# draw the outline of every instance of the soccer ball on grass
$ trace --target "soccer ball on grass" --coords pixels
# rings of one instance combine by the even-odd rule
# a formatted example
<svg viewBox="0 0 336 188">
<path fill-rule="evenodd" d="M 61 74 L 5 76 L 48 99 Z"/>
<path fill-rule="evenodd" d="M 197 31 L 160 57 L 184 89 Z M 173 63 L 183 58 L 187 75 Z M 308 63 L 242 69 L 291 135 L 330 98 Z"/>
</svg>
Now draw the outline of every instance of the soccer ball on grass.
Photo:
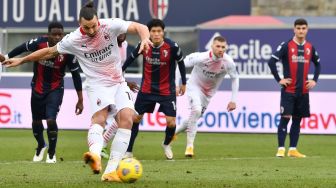
<svg viewBox="0 0 336 188">
<path fill-rule="evenodd" d="M 122 160 L 121 160 L 117 168 L 117 173 L 121 180 L 126 183 L 132 183 L 138 180 L 142 175 L 143 170 L 142 167 L 141 163 L 136 159 L 134 158 L 126 158 Z"/>
</svg>

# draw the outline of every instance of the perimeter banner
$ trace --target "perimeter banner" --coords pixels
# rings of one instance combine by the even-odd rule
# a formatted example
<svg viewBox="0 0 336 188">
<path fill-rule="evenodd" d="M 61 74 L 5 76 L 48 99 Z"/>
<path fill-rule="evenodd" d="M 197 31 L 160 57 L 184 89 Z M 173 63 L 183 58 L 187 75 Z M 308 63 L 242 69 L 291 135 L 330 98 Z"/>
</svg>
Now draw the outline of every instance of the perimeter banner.
<svg viewBox="0 0 336 188">
<path fill-rule="evenodd" d="M 146 23 L 152 18 L 158 18 L 164 20 L 167 26 L 190 26 L 194 27 L 195 25 L 203 22 L 232 14 L 241 15 L 250 15 L 251 0 L 209 0 L 205 1 L 185 0 L 181 1 L 173 0 L 94 0 L 94 2 L 99 18 L 119 18 L 127 20 L 136 21 L 142 23 Z M 78 17 L 80 9 L 88 0 L 0 0 L 0 27 L 5 28 L 9 27 L 22 28 L 32 28 L 37 27 L 44 28 L 52 21 L 59 21 L 66 27 L 78 27 Z"/>
<path fill-rule="evenodd" d="M 280 97 L 279 92 L 273 91 L 240 91 L 238 98 L 237 109 L 233 112 L 227 112 L 226 107 L 231 96 L 230 92 L 224 91 L 219 91 L 213 98 L 203 116 L 198 122 L 198 130 L 204 132 L 228 132 L 251 133 L 275 133 L 280 120 L 280 108 L 279 103 Z M 31 89 L 0 89 L 0 128 L 31 128 L 31 122 L 30 99 Z M 312 92 L 310 97 L 311 101 L 311 117 L 303 120 L 301 127 L 301 132 L 309 134 L 336 134 L 336 116 L 335 112 L 336 100 L 329 100 L 334 98 L 335 92 Z M 66 89 L 64 95 L 63 103 L 57 119 L 58 125 L 60 129 L 87 129 L 90 125 L 89 107 L 88 100 L 84 92 L 84 113 L 76 117 L 75 112 L 75 107 L 77 96 L 75 91 Z M 145 114 L 139 129 L 149 131 L 159 131 L 164 130 L 166 125 L 164 115 L 156 111 L 152 114 Z M 177 126 L 181 125 L 183 121 L 188 117 L 189 113 L 187 98 L 184 96 L 177 99 Z"/>
</svg>

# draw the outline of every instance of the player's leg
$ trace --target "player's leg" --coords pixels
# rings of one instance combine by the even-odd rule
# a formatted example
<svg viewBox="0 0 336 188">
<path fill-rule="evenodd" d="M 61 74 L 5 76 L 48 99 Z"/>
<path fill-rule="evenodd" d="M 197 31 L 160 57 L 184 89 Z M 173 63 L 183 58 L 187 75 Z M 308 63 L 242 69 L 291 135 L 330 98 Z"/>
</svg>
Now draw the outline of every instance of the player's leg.
<svg viewBox="0 0 336 188">
<path fill-rule="evenodd" d="M 194 142 L 196 137 L 197 131 L 197 122 L 202 115 L 204 111 L 205 111 L 210 99 L 209 99 L 203 94 L 199 92 L 192 92 L 189 96 L 189 101 L 191 109 L 189 117 L 187 121 L 187 144 L 185 152 L 185 156 L 188 157 L 193 157 L 194 155 Z"/>
<path fill-rule="evenodd" d="M 64 91 L 63 89 L 58 89 L 54 91 L 50 92 L 46 98 L 46 110 L 47 130 L 48 140 L 49 144 L 48 153 L 46 161 L 48 163 L 56 163 L 56 147 L 58 136 L 58 126 L 56 120 L 62 102 Z"/>
<path fill-rule="evenodd" d="M 166 117 L 166 122 L 167 124 L 165 132 L 165 138 L 162 145 L 166 159 L 171 160 L 173 159 L 173 153 L 170 144 L 174 136 L 176 129 L 176 96 L 174 95 L 172 96 L 161 96 L 157 101 L 159 102 L 160 106 L 158 111 L 164 113 Z"/>
<path fill-rule="evenodd" d="M 88 131 L 88 140 L 89 152 L 84 153 L 84 156 L 83 156 L 85 163 L 89 164 L 94 173 L 96 174 L 100 173 L 101 169 L 101 157 L 100 157 L 103 146 L 104 139 L 103 138 L 103 133 L 106 122 L 107 117 L 109 113 L 110 106 L 116 102 L 114 97 L 116 93 L 118 88 L 117 86 L 107 87 L 97 87 L 91 86 L 87 88 L 87 93 L 90 104 L 90 108 L 93 113 L 91 117 L 91 125 Z"/>
<path fill-rule="evenodd" d="M 281 92 L 280 111 L 281 116 L 280 121 L 277 132 L 278 144 L 278 150 L 276 154 L 276 157 L 284 157 L 285 155 L 285 142 L 287 134 L 287 126 L 290 119 L 293 113 L 294 105 L 295 105 L 294 96 L 293 94 L 287 93 L 282 90 Z"/>
<path fill-rule="evenodd" d="M 102 152 L 101 153 L 101 157 L 108 159 L 109 157 L 109 153 L 107 149 L 109 141 L 113 139 L 117 131 L 118 127 L 118 126 L 113 116 L 114 115 L 108 115 L 105 128 L 103 135 L 104 140 Z"/>
<path fill-rule="evenodd" d="M 127 152 L 125 157 L 132 157 L 133 148 L 135 140 L 138 134 L 139 129 L 139 125 L 142 119 L 144 113 L 149 112 L 147 113 L 151 113 L 154 111 L 155 105 L 156 104 L 155 99 L 153 102 L 153 98 L 149 95 L 144 94 L 140 92 L 139 92 L 136 99 L 134 106 L 136 111 L 139 115 L 134 115 L 133 119 L 132 132 L 129 145 L 127 149 Z"/>
<path fill-rule="evenodd" d="M 125 154 L 126 151 L 129 144 L 130 139 L 131 135 L 131 130 L 133 122 L 132 118 L 135 112 L 133 102 L 130 95 L 129 90 L 126 83 L 120 85 L 115 96 L 115 102 L 116 100 L 115 107 L 117 112 L 116 116 L 116 120 L 119 128 L 118 129 L 112 143 L 110 157 L 103 175 L 101 178 L 102 181 L 108 181 L 121 182 L 120 178 L 116 173 L 116 169 L 120 161 Z"/>
<path fill-rule="evenodd" d="M 302 118 L 303 117 L 310 117 L 309 97 L 309 94 L 305 94 L 301 96 L 296 98 L 296 103 L 293 114 L 292 123 L 290 131 L 290 147 L 288 152 L 288 156 L 292 157 L 303 158 L 307 156 L 299 152 L 296 148 L 299 140 L 300 132 L 300 126 Z"/>
<path fill-rule="evenodd" d="M 133 148 L 135 141 L 136 138 L 138 134 L 139 130 L 139 125 L 143 117 L 143 114 L 139 115 L 134 115 L 133 119 L 133 123 L 132 125 L 130 141 L 125 155 L 124 157 L 126 158 L 130 158 L 133 157 Z"/>
<path fill-rule="evenodd" d="M 101 170 L 101 156 L 100 158 L 102 147 L 103 149 L 103 133 L 104 127 L 108 113 L 108 107 L 106 107 L 94 113 L 91 119 L 91 125 L 88 131 L 88 140 L 89 152 L 84 153 L 84 159 L 85 163 L 89 164 L 91 168 L 95 174 L 99 174 Z"/>
<path fill-rule="evenodd" d="M 44 129 L 43 125 L 42 120 L 45 116 L 45 102 L 43 98 L 39 98 L 32 92 L 31 98 L 31 102 L 32 120 L 33 118 L 32 124 L 32 128 L 33 134 L 37 142 L 37 146 L 33 159 L 34 162 L 38 162 L 43 160 L 45 150 L 47 149 L 47 146 L 44 139 L 43 133 Z"/>
</svg>

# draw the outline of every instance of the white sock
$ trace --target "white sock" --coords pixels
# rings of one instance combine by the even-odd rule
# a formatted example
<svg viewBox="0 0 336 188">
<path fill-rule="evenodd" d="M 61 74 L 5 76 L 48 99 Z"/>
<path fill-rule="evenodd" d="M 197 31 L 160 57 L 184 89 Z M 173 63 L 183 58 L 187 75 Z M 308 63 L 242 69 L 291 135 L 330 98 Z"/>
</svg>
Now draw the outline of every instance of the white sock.
<svg viewBox="0 0 336 188">
<path fill-rule="evenodd" d="M 178 134 L 186 130 L 188 125 L 188 121 L 187 120 L 183 122 L 182 125 L 176 126 L 176 130 L 175 133 Z"/>
<path fill-rule="evenodd" d="M 131 134 L 131 130 L 127 129 L 119 128 L 116 133 L 116 134 L 112 143 L 110 157 L 106 168 L 104 174 L 111 173 L 109 172 L 115 171 L 119 163 L 123 156 L 124 156 L 129 144 Z"/>
<path fill-rule="evenodd" d="M 94 124 L 89 128 L 88 135 L 88 139 L 89 151 L 98 155 L 99 156 L 100 156 L 103 145 L 103 131 L 104 131 L 103 127 L 98 124 Z"/>
<path fill-rule="evenodd" d="M 105 131 L 103 135 L 104 141 L 103 146 L 104 148 L 107 147 L 109 141 L 112 140 L 112 139 L 115 135 L 118 129 L 118 126 L 115 120 L 113 119 L 110 124 L 105 127 Z"/>
<path fill-rule="evenodd" d="M 296 147 L 290 147 L 289 150 L 296 150 Z"/>
<path fill-rule="evenodd" d="M 285 150 L 285 147 L 278 147 L 278 150 Z"/>
<path fill-rule="evenodd" d="M 198 120 L 201 116 L 201 112 L 197 110 L 193 110 L 195 111 L 192 111 L 190 116 L 188 120 L 187 135 L 187 147 L 192 147 L 194 146 L 194 142 L 197 132 L 197 122 Z"/>
</svg>

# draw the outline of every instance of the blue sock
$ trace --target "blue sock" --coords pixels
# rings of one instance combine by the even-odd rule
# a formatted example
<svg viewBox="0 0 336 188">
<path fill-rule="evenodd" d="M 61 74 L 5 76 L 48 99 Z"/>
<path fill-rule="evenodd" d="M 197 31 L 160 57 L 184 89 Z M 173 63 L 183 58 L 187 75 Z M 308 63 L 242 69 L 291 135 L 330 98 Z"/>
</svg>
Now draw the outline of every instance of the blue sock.
<svg viewBox="0 0 336 188">
<path fill-rule="evenodd" d="M 290 147 L 296 147 L 299 139 L 300 129 L 300 125 L 302 118 L 300 117 L 301 118 L 295 117 L 292 118 L 292 123 L 290 131 Z"/>
<path fill-rule="evenodd" d="M 287 125 L 290 119 L 291 118 L 287 118 L 281 117 L 279 126 L 278 127 L 277 136 L 278 134 L 278 147 L 284 147 L 285 145 L 285 141 L 287 133 Z"/>
<path fill-rule="evenodd" d="M 130 141 L 127 149 L 127 152 L 132 152 L 133 150 L 134 143 L 139 131 L 139 123 L 134 122 L 132 126 L 131 133 Z"/>
<path fill-rule="evenodd" d="M 176 126 L 172 127 L 168 127 L 167 125 L 165 132 L 166 133 L 165 136 L 164 145 L 169 145 L 170 141 L 171 142 L 174 135 L 175 134 Z"/>
<path fill-rule="evenodd" d="M 42 149 L 45 145 L 45 143 L 43 135 L 44 127 L 43 128 L 43 123 L 38 121 L 33 121 L 32 126 L 33 134 L 38 144 L 38 149 Z"/>
<path fill-rule="evenodd" d="M 54 156 L 56 148 L 57 141 L 58 135 L 58 128 L 57 124 L 55 120 L 47 120 L 47 126 L 48 124 L 47 133 L 48 137 L 49 145 L 48 151 L 50 159 Z"/>
</svg>

